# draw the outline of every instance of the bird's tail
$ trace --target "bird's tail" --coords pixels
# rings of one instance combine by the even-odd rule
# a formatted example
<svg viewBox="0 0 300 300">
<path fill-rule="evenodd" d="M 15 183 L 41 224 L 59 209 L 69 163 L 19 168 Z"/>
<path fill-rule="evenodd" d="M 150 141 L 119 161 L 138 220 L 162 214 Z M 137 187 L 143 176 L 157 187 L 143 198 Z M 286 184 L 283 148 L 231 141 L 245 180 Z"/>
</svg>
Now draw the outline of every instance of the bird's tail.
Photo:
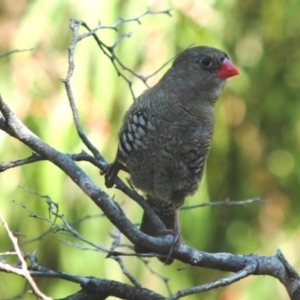
<svg viewBox="0 0 300 300">
<path fill-rule="evenodd" d="M 162 221 L 167 229 L 173 230 L 174 222 L 174 209 L 171 203 L 156 199 L 146 194 L 146 198 L 149 204 Z M 153 225 L 151 220 L 144 212 L 140 228 L 141 231 L 151 236 L 157 237 L 160 233 Z M 135 252 L 140 253 L 147 253 L 152 251 L 148 247 L 140 246 L 135 246 Z M 164 257 L 158 257 L 159 260 L 166 264 L 171 264 L 173 261 L 173 259 L 168 259 L 168 260 Z"/>
</svg>

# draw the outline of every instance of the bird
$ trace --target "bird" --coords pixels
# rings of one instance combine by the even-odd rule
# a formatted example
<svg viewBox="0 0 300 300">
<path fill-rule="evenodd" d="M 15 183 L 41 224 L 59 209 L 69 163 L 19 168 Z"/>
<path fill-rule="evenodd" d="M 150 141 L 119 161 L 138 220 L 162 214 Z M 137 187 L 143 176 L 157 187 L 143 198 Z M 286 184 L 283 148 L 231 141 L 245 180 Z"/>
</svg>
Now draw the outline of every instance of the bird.
<svg viewBox="0 0 300 300">
<path fill-rule="evenodd" d="M 186 197 L 194 194 L 197 190 L 202 179 L 211 144 L 214 127 L 214 108 L 216 101 L 229 78 L 238 75 L 239 71 L 233 64 L 226 53 L 218 49 L 207 46 L 196 46 L 184 50 L 176 56 L 171 66 L 157 84 L 143 92 L 133 103 L 125 114 L 118 136 L 118 147 L 115 159 L 104 171 L 105 183 L 108 188 L 112 187 L 119 171 L 123 170 L 129 173 L 131 182 L 134 187 L 145 193 L 148 202 L 166 226 L 166 233 L 171 232 L 174 236 L 173 243 L 167 258 L 159 257 L 165 264 L 169 264 L 173 261 L 172 252 L 180 240 L 179 210 L 184 203 Z M 154 229 L 145 212 L 139 229 L 148 235 L 155 236 L 162 234 Z M 135 251 L 140 253 L 151 252 L 147 247 L 135 246 Z"/>
</svg>

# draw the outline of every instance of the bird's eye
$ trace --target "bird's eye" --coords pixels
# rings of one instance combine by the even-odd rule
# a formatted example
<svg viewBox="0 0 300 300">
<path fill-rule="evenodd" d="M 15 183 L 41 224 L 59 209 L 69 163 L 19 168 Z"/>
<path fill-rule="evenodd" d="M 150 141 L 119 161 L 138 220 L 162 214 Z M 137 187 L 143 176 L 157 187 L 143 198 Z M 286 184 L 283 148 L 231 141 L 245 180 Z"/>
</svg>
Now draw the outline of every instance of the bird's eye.
<svg viewBox="0 0 300 300">
<path fill-rule="evenodd" d="M 201 57 L 199 61 L 201 66 L 204 68 L 210 68 L 213 64 L 212 59 L 210 57 L 204 56 L 205 57 Z"/>
</svg>

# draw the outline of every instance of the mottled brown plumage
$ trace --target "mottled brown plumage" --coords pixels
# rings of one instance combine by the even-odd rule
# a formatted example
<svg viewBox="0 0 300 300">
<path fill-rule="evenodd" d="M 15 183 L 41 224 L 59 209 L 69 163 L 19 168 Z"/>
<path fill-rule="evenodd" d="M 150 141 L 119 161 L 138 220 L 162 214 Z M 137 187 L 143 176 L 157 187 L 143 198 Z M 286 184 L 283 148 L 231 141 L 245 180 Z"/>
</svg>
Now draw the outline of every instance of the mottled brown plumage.
<svg viewBox="0 0 300 300">
<path fill-rule="evenodd" d="M 118 170 L 126 168 L 130 174 L 133 185 L 147 194 L 151 204 L 168 229 L 174 229 L 174 245 L 179 241 L 179 220 L 178 213 L 186 197 L 193 194 L 198 189 L 204 170 L 212 138 L 214 123 L 214 105 L 228 78 L 238 74 L 237 70 L 231 63 L 227 55 L 222 51 L 209 47 L 194 47 L 181 52 L 176 58 L 171 67 L 157 84 L 143 93 L 132 105 L 126 113 L 119 134 L 119 144 L 115 161 L 109 166 L 105 173 L 106 185 L 111 188 Z M 159 233 L 152 229 L 148 219 L 144 215 L 141 230 L 155 237 Z M 147 252 L 148 248 L 136 247 L 137 252 Z"/>
</svg>

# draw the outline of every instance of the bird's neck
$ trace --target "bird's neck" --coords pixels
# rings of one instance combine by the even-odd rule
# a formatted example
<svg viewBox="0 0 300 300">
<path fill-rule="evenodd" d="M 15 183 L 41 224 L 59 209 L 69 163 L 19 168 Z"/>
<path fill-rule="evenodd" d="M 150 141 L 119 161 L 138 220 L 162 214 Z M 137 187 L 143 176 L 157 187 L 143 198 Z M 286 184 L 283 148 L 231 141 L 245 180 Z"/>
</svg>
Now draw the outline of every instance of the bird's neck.
<svg viewBox="0 0 300 300">
<path fill-rule="evenodd" d="M 216 99 L 218 98 L 226 83 L 227 79 L 218 78 L 209 74 L 205 76 L 200 76 L 192 70 L 189 70 L 189 72 L 179 69 L 173 69 L 171 68 L 163 77 L 157 85 L 163 87 L 165 90 L 171 87 L 174 92 L 179 95 L 187 95 L 191 99 L 201 99 L 202 101 L 215 103 Z"/>
<path fill-rule="evenodd" d="M 205 118 L 214 119 L 214 106 L 217 98 L 220 92 L 207 92 L 205 88 L 198 87 L 200 85 L 195 85 L 194 82 L 187 80 L 183 80 L 179 77 L 171 81 L 172 77 L 169 76 L 164 78 L 154 87 L 152 92 L 153 92 L 157 95 L 151 99 L 156 102 L 154 106 L 158 111 L 162 111 L 163 113 L 170 112 L 173 116 L 176 115 L 179 117 L 187 114 L 191 116 L 199 117 L 202 119 L 207 119 Z"/>
</svg>

